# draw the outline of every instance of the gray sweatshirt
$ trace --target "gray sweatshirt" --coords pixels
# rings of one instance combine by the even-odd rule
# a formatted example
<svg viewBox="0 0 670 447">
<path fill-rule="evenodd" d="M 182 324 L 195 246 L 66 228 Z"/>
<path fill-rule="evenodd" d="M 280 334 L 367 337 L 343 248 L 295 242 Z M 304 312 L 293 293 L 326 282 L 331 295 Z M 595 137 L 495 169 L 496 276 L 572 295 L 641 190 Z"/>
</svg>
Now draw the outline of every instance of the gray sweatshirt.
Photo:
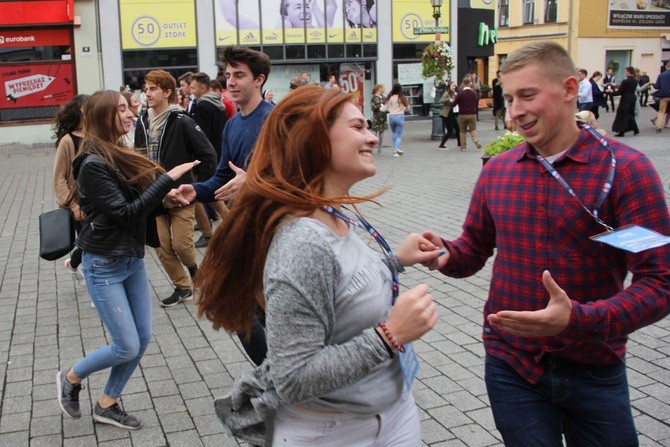
<svg viewBox="0 0 670 447">
<path fill-rule="evenodd" d="M 322 223 L 312 218 L 300 218 L 288 222 L 277 230 L 268 253 L 264 273 L 264 291 L 266 299 L 266 325 L 268 344 L 268 358 L 261 366 L 237 379 L 231 392 L 215 404 L 218 415 L 233 434 L 251 442 L 258 441 L 259 437 L 246 435 L 261 435 L 262 430 L 271 439 L 271 423 L 278 405 L 296 403 L 317 410 L 335 410 L 363 415 L 378 414 L 391 405 L 403 394 L 403 381 L 398 357 L 390 358 L 387 350 L 374 328 L 378 322 L 387 319 L 391 308 L 391 273 L 379 255 L 364 243 L 352 229 L 344 236 L 338 236 Z"/>
</svg>

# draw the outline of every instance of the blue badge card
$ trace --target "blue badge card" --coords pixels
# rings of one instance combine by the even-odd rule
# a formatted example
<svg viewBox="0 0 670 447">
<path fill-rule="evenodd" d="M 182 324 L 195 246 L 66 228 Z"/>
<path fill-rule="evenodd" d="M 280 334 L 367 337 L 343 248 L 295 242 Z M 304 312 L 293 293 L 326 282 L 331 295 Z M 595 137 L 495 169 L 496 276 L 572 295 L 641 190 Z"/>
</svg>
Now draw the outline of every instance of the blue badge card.
<svg viewBox="0 0 670 447">
<path fill-rule="evenodd" d="M 415 352 L 411 343 L 404 344 L 405 352 L 401 353 L 398 353 L 400 357 L 400 363 L 405 383 L 408 391 L 411 391 L 412 385 L 415 378 L 419 370 L 419 364 L 417 356 Z"/>
<path fill-rule="evenodd" d="M 659 247 L 670 243 L 670 237 L 658 233 L 652 230 L 636 225 L 629 225 L 610 232 L 602 233 L 598 235 L 591 237 L 592 240 L 598 241 L 629 252 L 638 253 L 653 248 Z"/>
</svg>

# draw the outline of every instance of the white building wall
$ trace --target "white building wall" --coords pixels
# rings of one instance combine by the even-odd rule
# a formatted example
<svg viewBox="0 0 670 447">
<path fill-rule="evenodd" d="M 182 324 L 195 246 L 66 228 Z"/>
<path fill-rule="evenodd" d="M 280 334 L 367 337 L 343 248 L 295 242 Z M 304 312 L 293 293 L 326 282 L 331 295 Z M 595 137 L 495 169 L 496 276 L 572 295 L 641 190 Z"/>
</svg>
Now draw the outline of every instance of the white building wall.
<svg viewBox="0 0 670 447">
<path fill-rule="evenodd" d="M 597 70 L 604 73 L 607 64 L 606 57 L 606 52 L 613 50 L 627 50 L 631 51 L 631 66 L 645 70 L 652 80 L 655 80 L 660 71 L 660 67 L 662 62 L 659 47 L 659 40 L 646 38 L 609 38 L 605 39 L 599 38 L 581 38 L 577 40 L 577 46 L 575 64 L 578 67 L 586 69 L 589 74 Z"/>
</svg>

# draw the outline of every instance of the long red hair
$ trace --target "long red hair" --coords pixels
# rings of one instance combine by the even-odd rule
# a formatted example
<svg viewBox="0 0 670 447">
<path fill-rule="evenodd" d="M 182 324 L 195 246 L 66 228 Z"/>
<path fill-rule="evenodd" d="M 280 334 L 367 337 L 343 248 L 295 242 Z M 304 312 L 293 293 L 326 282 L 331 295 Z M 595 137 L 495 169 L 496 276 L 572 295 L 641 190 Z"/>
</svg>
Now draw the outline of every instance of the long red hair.
<svg viewBox="0 0 670 447">
<path fill-rule="evenodd" d="M 194 282 L 199 289 L 198 315 L 208 318 L 216 329 L 222 328 L 230 332 L 249 332 L 255 312 L 266 305 L 263 294 L 263 272 L 268 250 L 275 233 L 283 218 L 288 215 L 299 217 L 311 215 L 322 204 L 354 204 L 371 200 L 382 192 L 363 197 L 323 197 L 324 178 L 331 161 L 331 147 L 329 131 L 345 104 L 352 102 L 351 96 L 335 91 L 327 91 L 319 86 L 304 86 L 289 93 L 270 114 L 260 132 L 246 176 L 246 183 L 241 187 L 234 205 L 213 236 Z"/>
</svg>

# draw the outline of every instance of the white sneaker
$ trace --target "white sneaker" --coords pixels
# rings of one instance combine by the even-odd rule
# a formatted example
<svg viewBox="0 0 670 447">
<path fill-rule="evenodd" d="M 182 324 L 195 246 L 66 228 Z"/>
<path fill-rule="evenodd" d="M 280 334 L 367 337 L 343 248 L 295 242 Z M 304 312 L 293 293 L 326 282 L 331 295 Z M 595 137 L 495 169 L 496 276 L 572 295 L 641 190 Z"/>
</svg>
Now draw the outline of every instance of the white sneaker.
<svg viewBox="0 0 670 447">
<path fill-rule="evenodd" d="M 70 266 L 71 259 L 67 258 L 64 262 L 66 269 L 68 272 L 77 283 L 78 285 L 83 286 L 86 284 L 85 279 L 80 266 L 75 269 Z"/>
<path fill-rule="evenodd" d="M 400 154 L 397 152 L 396 151 L 393 155 L 393 157 L 400 157 Z"/>
</svg>

